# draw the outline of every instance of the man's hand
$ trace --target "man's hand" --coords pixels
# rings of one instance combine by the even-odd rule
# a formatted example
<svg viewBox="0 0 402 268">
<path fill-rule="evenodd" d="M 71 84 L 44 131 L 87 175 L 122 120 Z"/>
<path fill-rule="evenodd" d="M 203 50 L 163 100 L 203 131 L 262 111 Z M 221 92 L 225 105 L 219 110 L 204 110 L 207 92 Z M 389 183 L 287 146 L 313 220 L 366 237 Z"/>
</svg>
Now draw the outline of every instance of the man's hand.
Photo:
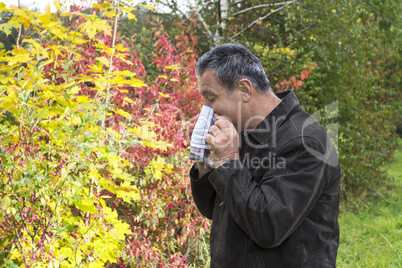
<svg viewBox="0 0 402 268">
<path fill-rule="evenodd" d="M 212 126 L 209 132 L 205 137 L 206 142 L 210 145 L 211 156 L 213 161 L 216 168 L 218 167 L 226 161 L 239 159 L 239 139 L 237 131 L 234 126 L 229 120 L 222 116 L 215 114 L 215 117 L 217 120 L 214 126 Z"/>
<path fill-rule="evenodd" d="M 202 162 L 197 162 L 198 170 L 198 178 L 200 178 L 210 171 L 212 168 Z M 188 136 L 187 138 L 190 145 L 191 142 L 191 137 L 194 130 L 195 125 L 199 117 L 199 113 L 198 115 L 190 119 L 190 123 L 188 131 Z"/>
<path fill-rule="evenodd" d="M 190 145 L 191 142 L 191 137 L 195 126 L 195 122 L 196 123 L 198 119 L 200 114 L 197 115 L 189 120 L 189 124 L 190 123 L 187 135 L 187 139 Z"/>
</svg>

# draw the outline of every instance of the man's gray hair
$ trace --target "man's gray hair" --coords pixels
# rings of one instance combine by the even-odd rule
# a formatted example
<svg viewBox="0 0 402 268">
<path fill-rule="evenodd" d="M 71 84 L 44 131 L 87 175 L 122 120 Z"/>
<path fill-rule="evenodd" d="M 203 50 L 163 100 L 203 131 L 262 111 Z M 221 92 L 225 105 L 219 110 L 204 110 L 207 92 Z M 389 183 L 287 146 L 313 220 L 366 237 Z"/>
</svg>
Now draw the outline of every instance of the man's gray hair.
<svg viewBox="0 0 402 268">
<path fill-rule="evenodd" d="M 270 88 L 270 84 L 265 72 L 259 59 L 241 45 L 232 44 L 228 43 L 217 47 L 206 53 L 198 60 L 196 68 L 196 74 L 199 78 L 205 71 L 212 70 L 216 77 L 217 81 L 227 89 L 229 93 L 233 92 L 237 84 L 240 79 L 248 79 L 258 92 L 267 92 Z"/>
</svg>

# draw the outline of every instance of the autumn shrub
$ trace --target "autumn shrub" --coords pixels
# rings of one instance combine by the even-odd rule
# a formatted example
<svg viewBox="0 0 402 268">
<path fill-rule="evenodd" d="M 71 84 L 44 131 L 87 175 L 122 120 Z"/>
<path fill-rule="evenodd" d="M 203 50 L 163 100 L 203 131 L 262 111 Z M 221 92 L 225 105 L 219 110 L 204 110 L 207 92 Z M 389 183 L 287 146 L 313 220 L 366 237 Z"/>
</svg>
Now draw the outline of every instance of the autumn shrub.
<svg viewBox="0 0 402 268">
<path fill-rule="evenodd" d="M 37 34 L 23 35 L 11 52 L 1 51 L 1 90 L 0 105 L 2 109 L 1 126 L 1 174 L 0 263 L 10 267 L 14 265 L 37 266 L 50 264 L 57 267 L 69 267 L 76 266 L 93 267 L 121 265 L 135 267 L 186 267 L 198 261 L 195 253 L 198 238 L 206 233 L 209 223 L 200 216 L 193 203 L 187 173 L 191 164 L 187 157 L 186 123 L 200 108 L 200 97 L 195 89 L 196 39 L 183 33 L 172 38 L 155 27 L 153 31 L 155 41 L 151 60 L 159 74 L 149 75 L 142 64 L 141 53 L 133 50 L 114 33 L 122 13 L 131 14 L 133 7 L 106 3 L 96 4 L 89 11 L 76 8 L 67 13 L 41 14 L 18 8 L 2 9 L 13 13 L 12 19 L 1 26 L 5 31 L 26 29 Z M 134 22 L 135 17 L 128 15 Z M 56 8 L 61 9 L 56 1 Z"/>
</svg>

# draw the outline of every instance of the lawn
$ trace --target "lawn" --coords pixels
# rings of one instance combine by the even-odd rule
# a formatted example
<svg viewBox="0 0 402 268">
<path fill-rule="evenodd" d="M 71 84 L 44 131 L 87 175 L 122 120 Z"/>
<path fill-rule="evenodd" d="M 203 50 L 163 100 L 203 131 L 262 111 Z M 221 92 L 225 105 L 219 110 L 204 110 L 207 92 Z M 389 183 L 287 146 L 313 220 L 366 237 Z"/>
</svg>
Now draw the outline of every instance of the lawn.
<svg viewBox="0 0 402 268">
<path fill-rule="evenodd" d="M 402 143 L 399 139 L 399 147 L 395 154 L 395 160 L 388 165 L 388 173 L 395 179 L 392 183 L 393 188 L 382 201 L 358 213 L 343 210 L 339 216 L 339 222 L 341 230 L 340 245 L 338 253 L 337 268 L 350 267 L 402 267 L 402 204 L 401 200 L 402 196 Z"/>
</svg>

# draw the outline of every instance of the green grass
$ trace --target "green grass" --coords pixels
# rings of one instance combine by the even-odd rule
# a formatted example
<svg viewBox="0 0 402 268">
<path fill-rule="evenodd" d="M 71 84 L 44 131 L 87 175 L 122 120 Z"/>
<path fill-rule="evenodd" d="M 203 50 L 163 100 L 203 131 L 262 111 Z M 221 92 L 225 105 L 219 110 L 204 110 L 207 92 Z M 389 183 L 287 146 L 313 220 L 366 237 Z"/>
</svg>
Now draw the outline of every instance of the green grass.
<svg viewBox="0 0 402 268">
<path fill-rule="evenodd" d="M 367 209 L 357 213 L 346 211 L 342 211 L 339 216 L 340 232 L 340 246 L 338 251 L 337 268 L 350 267 L 382 267 L 386 268 L 393 267 L 402 267 L 402 143 L 399 139 L 399 147 L 394 156 L 396 160 L 388 165 L 388 172 L 390 176 L 394 178 L 391 188 L 381 202 L 372 205 Z"/>
</svg>

